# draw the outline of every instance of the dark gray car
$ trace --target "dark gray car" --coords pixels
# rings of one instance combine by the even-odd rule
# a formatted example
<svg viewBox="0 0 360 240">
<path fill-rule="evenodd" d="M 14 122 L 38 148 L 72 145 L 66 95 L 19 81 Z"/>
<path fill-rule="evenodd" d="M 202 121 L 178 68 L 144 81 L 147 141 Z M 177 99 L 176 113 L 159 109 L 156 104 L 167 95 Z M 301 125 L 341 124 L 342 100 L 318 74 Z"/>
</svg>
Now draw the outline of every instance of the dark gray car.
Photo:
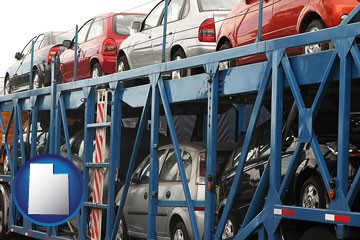
<svg viewBox="0 0 360 240">
<path fill-rule="evenodd" d="M 168 10 L 168 16 L 166 53 L 165 60 L 167 61 L 180 59 L 190 57 L 215 51 L 216 47 L 216 35 L 223 20 L 231 9 L 235 6 L 238 0 L 229 0 L 225 1 L 213 0 L 170 0 Z M 153 64 L 160 63 L 162 59 L 162 52 L 164 13 L 165 1 L 162 1 L 152 9 L 143 22 L 135 22 L 131 25 L 136 32 L 130 35 L 120 46 L 118 54 L 118 71 L 123 71 Z M 178 71 L 173 73 L 171 78 L 177 78 L 187 73 Z"/>
<path fill-rule="evenodd" d="M 9 94 L 16 91 L 29 89 L 30 75 L 31 69 L 33 73 L 33 88 L 39 88 L 50 84 L 50 74 L 52 58 L 64 51 L 64 47 L 60 45 L 66 39 L 73 38 L 73 33 L 69 32 L 59 33 L 61 32 L 46 32 L 33 37 L 25 46 L 22 51 L 15 54 L 16 61 L 10 66 L 5 75 L 4 86 L 4 94 Z M 34 53 L 33 64 L 31 67 L 32 40 L 34 43 Z"/>
</svg>

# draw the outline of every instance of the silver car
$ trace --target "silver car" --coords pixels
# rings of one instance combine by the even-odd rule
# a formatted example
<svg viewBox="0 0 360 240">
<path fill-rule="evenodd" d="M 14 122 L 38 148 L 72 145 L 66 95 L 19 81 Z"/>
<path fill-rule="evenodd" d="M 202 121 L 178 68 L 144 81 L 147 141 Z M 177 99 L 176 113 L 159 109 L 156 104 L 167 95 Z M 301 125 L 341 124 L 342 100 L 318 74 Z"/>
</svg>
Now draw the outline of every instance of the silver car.
<svg viewBox="0 0 360 240">
<path fill-rule="evenodd" d="M 165 61 L 176 60 L 212 52 L 216 50 L 216 35 L 223 20 L 231 9 L 235 6 L 238 0 L 228 0 L 224 1 L 214 0 L 170 0 L 168 10 L 167 40 Z M 136 32 L 129 36 L 120 46 L 117 58 L 118 66 L 118 71 L 123 71 L 153 64 L 160 63 L 162 58 L 163 29 L 165 1 L 162 1 L 152 9 L 143 22 L 133 22 L 132 27 Z M 186 71 L 173 72 L 172 78 L 177 78 L 186 75 Z"/>
<path fill-rule="evenodd" d="M 148 224 L 147 220 L 148 208 L 148 199 L 150 168 L 150 160 L 148 155 L 133 173 L 132 178 L 117 235 L 116 240 L 129 239 L 129 237 L 143 238 L 147 237 Z M 206 145 L 203 143 L 180 144 L 181 153 L 192 200 L 205 201 L 205 196 L 206 153 Z M 159 147 L 159 188 L 158 195 L 160 200 L 185 200 L 185 198 L 176 158 L 172 144 Z M 184 239 L 194 239 L 194 235 L 192 229 L 188 211 L 186 207 L 159 207 L 156 222 L 156 230 L 158 239 L 176 239 L 180 236 Z M 224 144 L 224 146 L 218 146 L 217 163 L 219 172 L 216 174 L 219 176 L 227 161 L 231 155 L 235 146 L 234 144 Z M 195 212 L 199 233 L 202 237 L 204 230 L 204 207 L 197 207 Z M 123 189 L 121 189 L 117 195 L 116 200 L 118 206 Z"/>
</svg>

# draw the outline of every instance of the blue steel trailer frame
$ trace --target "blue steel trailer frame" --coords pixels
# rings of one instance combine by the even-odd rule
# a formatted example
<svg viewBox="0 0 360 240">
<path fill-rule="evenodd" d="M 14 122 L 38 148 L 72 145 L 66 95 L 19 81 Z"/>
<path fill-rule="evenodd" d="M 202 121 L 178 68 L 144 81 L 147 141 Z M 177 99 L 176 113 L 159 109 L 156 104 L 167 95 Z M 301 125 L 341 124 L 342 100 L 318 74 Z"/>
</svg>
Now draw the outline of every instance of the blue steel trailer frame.
<svg viewBox="0 0 360 240">
<path fill-rule="evenodd" d="M 115 146 L 120 145 L 122 110 L 123 104 L 143 109 L 120 204 L 115 218 L 114 211 L 115 184 L 110 180 L 107 204 L 94 206 L 86 201 L 77 218 L 79 239 L 86 239 L 87 229 L 87 211 L 95 206 L 107 211 L 106 240 L 115 238 L 130 182 L 130 177 L 133 170 L 142 132 L 148 120 L 148 114 L 151 110 L 151 160 L 148 229 L 148 239 L 156 239 L 156 217 L 158 206 L 181 206 L 188 207 L 194 239 L 203 239 L 198 230 L 193 208 L 200 206 L 205 207 L 204 239 L 220 239 L 228 215 L 242 176 L 247 154 L 241 155 L 234 181 L 224 211 L 215 229 L 216 194 L 211 187 L 206 189 L 205 201 L 192 201 L 188 187 L 170 109 L 171 104 L 194 101 L 207 101 L 207 149 L 206 186 L 213 184 L 216 168 L 217 119 L 219 99 L 231 96 L 242 96 L 249 93 L 256 93 L 256 100 L 244 141 L 243 152 L 247 153 L 266 90 L 271 90 L 271 150 L 270 163 L 263 175 L 241 228 L 235 239 L 243 239 L 257 231 L 260 239 L 280 239 L 280 224 L 282 219 L 316 222 L 335 226 L 338 237 L 348 237 L 351 232 L 348 227 L 360 227 L 360 214 L 349 210 L 360 190 L 360 170 L 357 171 L 354 181 L 348 190 L 349 119 L 351 98 L 351 85 L 360 78 L 360 52 L 355 40 L 360 34 L 360 23 L 354 23 L 320 31 L 268 41 L 173 62 L 169 62 L 97 78 L 58 85 L 54 80 L 52 86 L 0 97 L 0 112 L 11 112 L 15 127 L 12 153 L 6 139 L 9 128 L 5 128 L 2 116 L 0 121 L 3 132 L 3 143 L 10 160 L 12 170 L 10 176 L 0 176 L 4 184 L 11 184 L 17 171 L 18 147 L 20 145 L 22 164 L 25 160 L 25 149 L 22 134 L 21 111 L 31 111 L 32 123 L 36 123 L 40 112 L 50 110 L 50 153 L 59 153 L 60 145 L 60 130 L 63 129 L 66 143 L 69 149 L 69 137 L 66 116 L 69 110 L 85 108 L 85 149 L 84 180 L 85 184 L 89 180 L 88 168 L 97 166 L 92 165 L 93 140 L 95 135 L 93 129 L 95 108 L 95 91 L 97 86 L 108 84 L 112 95 L 110 155 L 110 163 L 100 167 L 108 167 L 112 179 L 121 159 L 120 151 Z M 336 198 L 332 200 L 328 209 L 308 209 L 295 206 L 284 205 L 282 201 L 299 163 L 299 154 L 305 143 L 310 143 L 316 158 L 326 190 L 330 190 L 330 175 L 312 125 L 331 81 L 339 81 L 339 134 L 338 138 L 339 148 L 336 183 Z M 186 201 L 167 201 L 158 199 L 158 134 L 159 110 L 161 106 L 164 110 L 181 175 Z M 300 141 L 292 158 L 291 163 L 285 177 L 281 179 L 281 127 L 284 98 L 284 89 L 290 89 L 299 110 L 299 135 Z M 8 226 L 11 231 L 41 239 L 65 239 L 58 234 L 58 227 L 49 228 L 46 232 L 40 231 L 24 218 L 22 224 L 18 223 L 19 214 L 10 195 L 10 205 Z M 331 41 L 335 48 L 330 50 L 310 55 L 300 55 L 289 58 L 286 53 L 286 49 L 327 41 Z M 218 71 L 219 62 L 258 54 L 265 53 L 268 61 Z M 163 81 L 162 73 L 195 66 L 205 66 L 205 73 L 169 81 Z M 310 108 L 306 107 L 299 89 L 310 85 L 319 85 L 314 102 Z M 149 84 L 124 88 L 123 83 L 142 76 L 149 77 Z M 357 17 L 360 7 L 357 7 L 345 23 Z M 257 201 L 266 197 L 265 206 L 258 206 Z M 35 156 L 35 144 L 31 144 L 31 155 Z M 340 220 L 331 220 L 332 215 L 341 216 Z M 36 124 L 32 124 L 32 131 L 36 132 Z M 32 143 L 37 142 L 33 133 Z"/>
</svg>

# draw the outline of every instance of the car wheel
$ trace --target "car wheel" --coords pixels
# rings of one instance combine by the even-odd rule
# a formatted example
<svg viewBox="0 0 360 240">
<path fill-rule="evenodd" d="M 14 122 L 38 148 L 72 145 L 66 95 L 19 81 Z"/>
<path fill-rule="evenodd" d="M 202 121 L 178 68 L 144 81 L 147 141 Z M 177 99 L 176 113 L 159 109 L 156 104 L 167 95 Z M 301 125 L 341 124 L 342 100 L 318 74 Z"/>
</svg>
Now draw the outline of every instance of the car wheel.
<svg viewBox="0 0 360 240">
<path fill-rule="evenodd" d="M 337 239 L 334 232 L 327 228 L 323 227 L 313 227 L 305 232 L 301 238 L 301 240 L 335 240 Z"/>
<path fill-rule="evenodd" d="M 303 185 L 301 189 L 299 202 L 300 206 L 307 208 L 325 208 L 326 206 L 326 197 L 324 187 L 319 178 L 315 177 L 316 176 L 312 176 L 306 180 Z"/>
<path fill-rule="evenodd" d="M 188 240 L 190 239 L 184 223 L 181 221 L 177 223 L 176 223 L 174 227 L 171 231 L 171 239 L 174 240 Z"/>
<path fill-rule="evenodd" d="M 230 215 L 225 224 L 225 226 L 222 235 L 222 239 L 226 239 L 233 236 L 238 233 L 239 228 L 239 224 L 237 220 L 234 216 L 235 215 L 231 214 Z"/>
<path fill-rule="evenodd" d="M 183 70 L 178 70 L 172 71 L 171 76 L 172 79 L 177 79 L 182 77 L 186 77 L 187 75 L 187 70 L 185 69 L 181 69 Z M 186 58 L 185 53 L 180 49 L 175 52 L 176 53 L 172 56 L 171 60 L 173 61 L 180 60 Z"/>
<path fill-rule="evenodd" d="M 7 75 L 4 81 L 4 95 L 6 95 L 11 94 L 13 90 L 11 85 L 10 80 L 8 76 Z"/>
<path fill-rule="evenodd" d="M 5 216 L 6 212 L 5 205 L 5 200 L 4 195 L 1 191 L 0 194 L 0 239 L 4 239 L 3 238 L 6 232 Z"/>
<path fill-rule="evenodd" d="M 36 70 L 34 71 L 33 80 L 33 89 L 37 89 L 42 88 L 45 86 L 42 79 L 40 74 L 39 71 L 40 70 Z"/>
<path fill-rule="evenodd" d="M 305 54 L 309 54 L 318 52 L 329 49 L 329 43 L 317 43 L 319 44 L 314 44 L 306 46 L 305 46 L 303 51 Z M 306 32 L 315 32 L 325 28 L 325 27 L 324 23 L 320 20 L 315 20 L 311 22 L 305 31 Z"/>
<path fill-rule="evenodd" d="M 118 62 L 117 68 L 117 72 L 121 72 L 130 70 L 129 64 L 127 59 L 126 56 L 123 55 L 119 57 Z"/>
<path fill-rule="evenodd" d="M 232 67 L 235 67 L 236 65 L 236 60 L 233 59 L 228 61 L 222 62 L 220 62 L 219 65 L 219 70 L 223 70 L 228 69 Z M 231 44 L 228 42 L 224 42 L 226 43 L 223 43 L 219 49 L 219 51 L 220 51 L 232 48 Z"/>
<path fill-rule="evenodd" d="M 120 221 L 118 230 L 116 235 L 115 240 L 128 240 L 130 239 L 128 235 L 126 226 L 125 222 L 122 217 L 120 220 Z"/>
<path fill-rule="evenodd" d="M 96 78 L 104 75 L 101 67 L 99 63 L 95 63 L 93 67 L 92 68 L 92 78 Z"/>
</svg>

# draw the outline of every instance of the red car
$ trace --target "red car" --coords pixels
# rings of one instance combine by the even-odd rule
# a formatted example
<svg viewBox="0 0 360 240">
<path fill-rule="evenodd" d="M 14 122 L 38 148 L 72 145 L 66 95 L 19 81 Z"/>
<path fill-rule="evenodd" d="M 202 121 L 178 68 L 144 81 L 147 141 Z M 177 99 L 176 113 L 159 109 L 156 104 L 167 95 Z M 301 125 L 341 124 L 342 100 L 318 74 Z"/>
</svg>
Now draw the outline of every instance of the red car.
<svg viewBox="0 0 360 240">
<path fill-rule="evenodd" d="M 268 0 L 263 2 L 263 11 L 262 40 L 266 40 L 307 32 L 316 31 L 324 28 L 338 26 L 344 18 L 359 4 L 359 0 Z M 217 50 L 221 50 L 244 45 L 254 43 L 257 37 L 258 29 L 259 0 L 240 0 L 236 7 L 230 12 L 220 29 L 218 37 Z M 304 52 L 309 53 L 316 52 L 328 48 L 328 44 L 317 44 L 304 47 Z M 239 65 L 251 62 L 255 62 L 260 60 L 264 57 L 253 57 L 244 59 L 238 59 L 236 63 Z"/>
<path fill-rule="evenodd" d="M 142 21 L 146 15 L 145 14 L 127 13 L 107 13 L 95 17 L 87 21 L 78 31 L 78 56 L 76 80 L 78 80 L 110 74 L 114 73 L 116 68 L 116 58 L 118 47 L 123 40 L 126 39 L 131 32 L 131 25 L 133 21 Z M 75 38 L 72 40 L 64 40 L 63 45 L 68 48 L 60 56 L 60 69 L 62 77 L 62 82 L 71 82 L 74 78 L 74 58 Z"/>
</svg>

